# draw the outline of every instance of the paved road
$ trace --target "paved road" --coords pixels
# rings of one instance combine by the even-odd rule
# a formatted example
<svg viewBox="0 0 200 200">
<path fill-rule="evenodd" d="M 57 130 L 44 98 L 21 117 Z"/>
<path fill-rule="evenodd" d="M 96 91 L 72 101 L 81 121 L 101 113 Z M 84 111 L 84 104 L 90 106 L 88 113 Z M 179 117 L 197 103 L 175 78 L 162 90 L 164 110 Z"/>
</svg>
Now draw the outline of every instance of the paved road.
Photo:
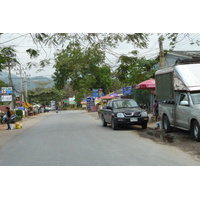
<svg viewBox="0 0 200 200">
<path fill-rule="evenodd" d="M 101 121 L 91 116 L 84 111 L 61 111 L 57 114 L 53 112 L 40 116 L 41 121 L 23 131 L 23 133 L 14 138 L 0 149 L 0 165 L 9 166 L 163 166 L 200 165 L 200 162 L 195 160 L 190 155 L 170 146 L 158 144 L 148 139 L 139 137 L 133 130 L 122 130 L 114 131 L 109 127 L 102 127 Z M 13 134 L 11 132 L 7 134 Z"/>
</svg>

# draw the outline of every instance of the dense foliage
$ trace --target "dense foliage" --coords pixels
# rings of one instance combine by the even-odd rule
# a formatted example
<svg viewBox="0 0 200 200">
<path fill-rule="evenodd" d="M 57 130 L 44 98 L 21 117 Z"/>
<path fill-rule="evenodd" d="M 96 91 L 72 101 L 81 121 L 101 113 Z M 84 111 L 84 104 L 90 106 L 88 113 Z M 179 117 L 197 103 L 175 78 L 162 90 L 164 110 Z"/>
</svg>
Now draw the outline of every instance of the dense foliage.
<svg viewBox="0 0 200 200">
<path fill-rule="evenodd" d="M 18 121 L 20 121 L 23 117 L 23 111 L 21 110 L 16 110 L 17 120 Z"/>
<path fill-rule="evenodd" d="M 7 67 L 10 66 L 12 66 L 20 63 L 18 61 L 16 58 L 16 52 L 14 48 L 12 47 L 1 47 L 0 45 L 0 71 L 1 71 Z"/>
<path fill-rule="evenodd" d="M 105 92 L 110 89 L 112 85 L 111 72 L 110 66 L 105 64 L 105 53 L 99 47 L 99 45 L 93 45 L 84 50 L 79 43 L 70 43 L 66 49 L 62 50 L 62 53 L 57 54 L 56 58 L 56 62 L 55 66 L 56 70 L 53 77 L 55 84 L 56 88 L 60 89 L 64 89 L 65 84 L 69 83 L 76 92 L 80 93 L 77 95 L 78 101 L 86 95 L 91 92 L 92 89 L 96 89 L 101 88 Z"/>
<path fill-rule="evenodd" d="M 65 92 L 64 91 L 60 91 L 54 88 L 42 88 L 44 89 L 40 89 L 38 90 L 36 89 L 29 91 L 28 96 L 30 104 L 31 103 L 39 103 L 43 105 L 49 105 L 50 101 L 54 100 L 55 101 L 57 102 L 62 100 L 66 98 L 67 98 L 67 96 Z"/>
<path fill-rule="evenodd" d="M 135 51 L 134 50 L 131 54 L 134 56 L 123 56 L 125 55 L 119 57 L 120 66 L 116 69 L 117 76 L 122 83 L 126 85 L 131 85 L 133 86 L 143 81 L 153 77 L 155 72 L 154 68 L 153 70 L 154 65 L 158 63 L 158 61 L 153 59 L 152 60 L 148 60 L 144 58 L 138 58 L 137 56 L 137 52 Z"/>
</svg>

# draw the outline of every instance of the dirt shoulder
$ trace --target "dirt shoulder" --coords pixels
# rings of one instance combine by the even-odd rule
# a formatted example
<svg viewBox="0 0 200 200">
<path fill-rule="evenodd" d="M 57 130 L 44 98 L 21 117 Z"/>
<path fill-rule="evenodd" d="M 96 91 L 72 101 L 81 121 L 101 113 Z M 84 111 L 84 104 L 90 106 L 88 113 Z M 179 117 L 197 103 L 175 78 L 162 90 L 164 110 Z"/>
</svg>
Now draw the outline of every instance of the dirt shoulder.
<svg viewBox="0 0 200 200">
<path fill-rule="evenodd" d="M 41 122 L 41 118 L 46 116 L 51 114 L 49 113 L 40 113 L 40 114 L 24 118 L 19 122 L 22 124 L 22 128 L 20 129 L 5 130 L 7 129 L 7 124 L 0 124 L 0 148 L 1 148 L 7 143 L 14 138 L 22 134 L 29 128 L 33 126 L 39 122 L 40 120 Z M 14 125 L 16 124 L 11 124 Z"/>
<path fill-rule="evenodd" d="M 143 137 L 147 137 L 157 142 L 159 142 L 163 144 L 173 146 L 178 148 L 190 154 L 198 159 L 200 159 L 200 142 L 195 141 L 192 135 L 187 131 L 186 131 L 175 129 L 170 133 L 168 134 L 165 133 L 164 130 L 158 130 L 149 128 L 147 132 L 142 133 L 138 133 L 139 135 Z"/>
</svg>

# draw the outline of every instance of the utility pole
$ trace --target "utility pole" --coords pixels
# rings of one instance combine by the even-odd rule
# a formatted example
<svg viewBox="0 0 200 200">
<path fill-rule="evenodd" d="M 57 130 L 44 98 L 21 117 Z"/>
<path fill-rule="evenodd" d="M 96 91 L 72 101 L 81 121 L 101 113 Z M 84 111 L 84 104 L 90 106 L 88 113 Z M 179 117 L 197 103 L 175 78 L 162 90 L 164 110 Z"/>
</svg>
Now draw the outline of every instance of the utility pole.
<svg viewBox="0 0 200 200">
<path fill-rule="evenodd" d="M 26 72 L 24 72 L 24 76 L 25 80 L 23 82 L 25 85 L 25 102 L 28 102 L 28 83 L 27 76 Z"/>
<path fill-rule="evenodd" d="M 164 37 L 162 36 L 159 37 L 159 42 L 160 56 L 160 68 L 163 69 L 164 67 L 164 54 L 163 45 Z"/>
<path fill-rule="evenodd" d="M 21 64 L 19 67 L 20 79 L 21 93 L 21 102 L 24 102 L 24 93 L 23 82 L 22 71 Z"/>
<path fill-rule="evenodd" d="M 6 67 L 8 67 L 8 72 L 9 72 L 8 76 L 9 82 L 9 87 L 10 85 L 13 89 L 13 83 L 11 73 L 11 69 L 12 65 L 10 64 Z"/>
</svg>

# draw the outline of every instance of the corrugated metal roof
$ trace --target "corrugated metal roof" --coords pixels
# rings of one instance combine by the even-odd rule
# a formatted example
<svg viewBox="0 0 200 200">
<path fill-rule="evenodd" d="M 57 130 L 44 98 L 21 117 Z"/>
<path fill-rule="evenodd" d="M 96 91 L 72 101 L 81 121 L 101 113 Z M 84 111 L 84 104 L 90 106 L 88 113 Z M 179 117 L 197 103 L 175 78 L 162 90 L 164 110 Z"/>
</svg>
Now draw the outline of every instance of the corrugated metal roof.
<svg viewBox="0 0 200 200">
<path fill-rule="evenodd" d="M 200 57 L 200 51 L 171 51 L 173 52 L 169 52 L 166 54 L 175 55 L 179 55 L 186 56 L 188 59 L 188 57 L 191 58 Z"/>
</svg>

